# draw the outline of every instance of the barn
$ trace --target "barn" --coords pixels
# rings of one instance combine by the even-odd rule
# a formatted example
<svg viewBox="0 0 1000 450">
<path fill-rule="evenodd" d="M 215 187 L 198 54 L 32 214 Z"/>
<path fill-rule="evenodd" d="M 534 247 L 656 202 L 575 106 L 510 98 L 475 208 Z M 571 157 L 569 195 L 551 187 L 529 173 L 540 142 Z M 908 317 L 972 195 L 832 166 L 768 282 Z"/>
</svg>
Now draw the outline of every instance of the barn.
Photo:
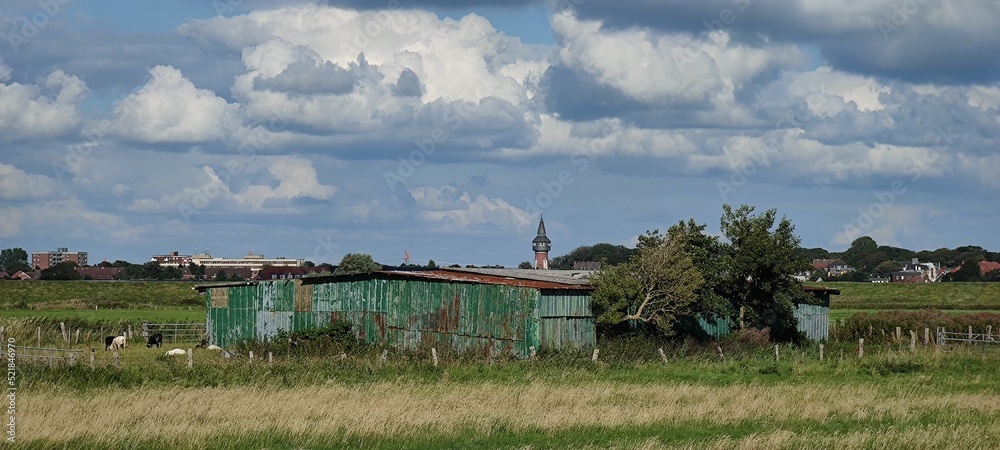
<svg viewBox="0 0 1000 450">
<path fill-rule="evenodd" d="M 361 274 L 206 285 L 195 287 L 206 295 L 208 339 L 210 343 L 225 347 L 239 342 L 270 339 L 282 330 L 293 331 L 326 326 L 334 319 L 346 319 L 353 323 L 359 338 L 407 350 L 433 347 L 485 354 L 511 354 L 527 356 L 531 348 L 557 350 L 593 348 L 596 336 L 590 301 L 591 287 L 583 283 L 531 279 L 439 269 L 435 270 L 384 270 Z"/>
</svg>

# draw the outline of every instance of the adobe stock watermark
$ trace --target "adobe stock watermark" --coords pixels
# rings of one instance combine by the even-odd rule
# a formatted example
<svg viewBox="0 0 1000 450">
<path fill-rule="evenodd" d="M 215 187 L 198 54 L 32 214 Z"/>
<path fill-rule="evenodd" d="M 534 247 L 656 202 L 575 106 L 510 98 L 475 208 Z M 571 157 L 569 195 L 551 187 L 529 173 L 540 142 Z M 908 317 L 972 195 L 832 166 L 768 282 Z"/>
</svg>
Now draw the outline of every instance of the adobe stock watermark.
<svg viewBox="0 0 1000 450">
<path fill-rule="evenodd" d="M 577 148 L 570 156 L 569 161 L 574 170 L 564 169 L 557 172 L 554 176 L 539 183 L 540 189 L 536 194 L 525 198 L 523 211 L 530 217 L 539 217 L 544 209 L 548 208 L 554 204 L 556 200 L 562 196 L 570 186 L 576 182 L 578 176 L 587 171 L 600 154 L 604 153 L 607 149 L 607 144 L 593 139 L 585 146 Z M 511 217 L 520 235 L 532 224 L 519 221 L 513 214 Z M 608 136 L 613 130 L 610 126 L 606 126 L 599 136 Z"/>
<path fill-rule="evenodd" d="M 890 184 L 889 189 L 874 192 L 875 201 L 863 207 L 859 207 L 857 216 L 844 225 L 842 232 L 847 241 L 852 241 L 863 235 L 874 227 L 876 222 L 885 215 L 908 190 L 903 181 L 895 180 Z M 909 160 L 904 167 L 904 173 L 909 176 L 911 182 L 919 180 L 937 163 L 939 157 L 937 152 L 931 152 Z M 945 145 L 952 145 L 959 137 L 948 128 L 939 128 L 937 132 L 935 150 Z"/>
<path fill-rule="evenodd" d="M 762 147 L 751 152 L 739 162 L 732 164 L 733 168 L 727 180 L 716 182 L 716 187 L 724 204 L 730 203 L 729 195 L 736 192 L 746 184 L 761 168 L 770 165 L 770 158 L 779 152 L 781 146 L 777 137 L 769 135 L 764 138 Z M 775 123 L 773 129 L 781 129 L 785 127 L 800 128 L 807 118 L 807 111 L 803 109 L 798 109 L 785 115 Z"/>
<path fill-rule="evenodd" d="M 40 9 L 28 16 L 22 16 L 14 18 L 3 18 L 2 23 L 2 31 L 0 31 L 0 40 L 6 41 L 9 46 L 13 49 L 14 53 L 18 53 L 21 46 L 27 43 L 48 26 L 50 22 L 70 4 L 72 0 L 40 0 L 36 3 Z"/>
<path fill-rule="evenodd" d="M 317 264 L 324 262 L 336 263 L 333 259 L 335 252 L 340 249 L 340 244 L 334 242 L 332 233 L 324 236 L 317 236 L 316 241 L 317 244 L 314 249 L 311 261 Z"/>
<path fill-rule="evenodd" d="M 178 210 L 186 224 L 190 224 L 192 216 L 199 214 L 210 205 L 212 201 L 222 194 L 223 187 L 228 187 L 233 177 L 242 174 L 253 161 L 257 158 L 258 152 L 264 149 L 271 143 L 275 134 L 283 132 L 287 126 L 287 121 L 273 113 L 267 121 L 253 122 L 247 127 L 249 132 L 240 140 L 237 146 L 238 157 L 228 160 L 224 165 L 224 171 L 216 173 L 219 178 L 220 183 L 211 183 L 200 188 L 189 199 L 178 206 Z"/>
<path fill-rule="evenodd" d="M 920 12 L 921 7 L 928 0 L 903 0 L 891 6 L 891 11 L 884 14 L 876 23 L 877 26 L 882 35 L 884 41 L 888 41 L 891 34 L 900 30 L 909 20 Z"/>
<path fill-rule="evenodd" d="M 477 104 L 473 102 L 457 101 L 451 103 L 451 107 L 445 110 L 440 119 L 431 130 L 427 137 L 418 138 L 414 140 L 416 148 L 407 155 L 398 157 L 398 163 L 395 171 L 384 171 L 383 176 L 389 189 L 394 192 L 398 183 L 402 183 L 405 188 L 405 181 L 410 177 L 434 155 L 440 145 L 449 140 L 462 126 L 464 122 L 463 114 L 470 114 L 476 111 Z M 475 98 L 483 98 L 492 90 L 480 81 L 473 94 Z"/>
</svg>

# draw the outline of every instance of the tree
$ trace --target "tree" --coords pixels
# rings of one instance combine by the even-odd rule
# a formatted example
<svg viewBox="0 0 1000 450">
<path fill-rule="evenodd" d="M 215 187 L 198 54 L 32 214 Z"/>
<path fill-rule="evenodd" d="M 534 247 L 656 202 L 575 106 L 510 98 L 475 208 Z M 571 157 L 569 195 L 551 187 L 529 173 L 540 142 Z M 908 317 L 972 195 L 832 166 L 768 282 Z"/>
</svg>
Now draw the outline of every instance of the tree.
<svg viewBox="0 0 1000 450">
<path fill-rule="evenodd" d="M 215 281 L 228 281 L 228 279 L 227 275 L 225 271 L 220 269 L 215 273 L 214 277 L 213 277 Z"/>
<path fill-rule="evenodd" d="M 437 265 L 433 259 L 430 259 L 426 267 L 431 268 L 437 268 Z"/>
<path fill-rule="evenodd" d="M 519 262 L 518 269 L 532 269 L 533 267 L 532 263 L 528 261 L 524 261 L 520 263 Z"/>
<path fill-rule="evenodd" d="M 76 269 L 77 266 L 75 262 L 69 261 L 64 261 L 41 271 L 40 279 L 45 280 L 79 280 L 83 278 Z"/>
<path fill-rule="evenodd" d="M 0 250 L 0 269 L 10 274 L 16 273 L 18 271 L 31 271 L 31 267 L 28 262 L 28 254 L 24 249 L 17 247 L 11 248 Z"/>
<path fill-rule="evenodd" d="M 885 261 L 881 263 L 871 272 L 873 276 L 880 277 L 889 277 L 891 273 L 901 270 L 901 264 L 895 261 Z"/>
<path fill-rule="evenodd" d="M 333 273 L 337 275 L 361 273 L 368 273 L 382 269 L 382 265 L 374 261 L 370 255 L 366 254 L 360 254 L 350 253 L 345 255 Z"/>
<path fill-rule="evenodd" d="M 188 267 L 189 273 L 196 279 L 204 279 L 205 275 L 205 268 L 203 265 L 197 264 L 193 262 L 189 262 Z"/>
<path fill-rule="evenodd" d="M 698 290 L 698 297 L 697 312 L 718 316 L 729 315 L 729 305 L 723 296 L 726 292 L 724 274 L 724 258 L 727 248 L 717 237 L 705 233 L 706 225 L 699 225 L 691 218 L 687 223 L 682 221 L 669 228 L 667 232 L 668 239 L 677 240 L 681 243 L 684 253 L 690 258 L 704 279 L 704 283 Z"/>
<path fill-rule="evenodd" d="M 599 243 L 592 246 L 582 246 L 578 247 L 566 255 L 556 257 L 551 260 L 549 266 L 553 269 L 572 269 L 575 262 L 579 262 L 592 261 L 601 262 L 606 265 L 616 265 L 628 262 L 636 251 L 621 245 L 615 245 L 607 243 Z"/>
<path fill-rule="evenodd" d="M 112 263 L 112 267 L 121 267 L 123 268 L 131 266 L 132 264 L 126 261 L 122 260 L 117 260 Z"/>
<path fill-rule="evenodd" d="M 962 262 L 958 270 L 947 275 L 946 277 L 946 281 L 968 282 L 973 281 L 980 281 L 982 275 L 978 264 L 979 260 L 975 259 L 970 259 Z"/>
<path fill-rule="evenodd" d="M 593 295 L 593 305 L 598 324 L 613 325 L 632 320 L 652 325 L 664 335 L 673 335 L 679 317 L 689 315 L 697 298 L 697 292 L 704 282 L 701 275 L 691 260 L 683 251 L 683 243 L 676 239 L 663 239 L 658 232 L 649 232 L 640 239 L 637 254 L 627 263 L 609 267 L 597 273 L 591 281 L 595 288 Z"/>
<path fill-rule="evenodd" d="M 721 221 L 721 231 L 730 242 L 723 263 L 723 288 L 728 291 L 724 297 L 730 300 L 733 311 L 742 311 L 744 320 L 755 328 L 770 328 L 770 339 L 778 341 L 793 341 L 799 339 L 791 301 L 805 296 L 798 282 L 791 276 L 807 269 L 810 265 L 797 257 L 800 240 L 794 233 L 794 227 L 788 219 L 783 217 L 775 228 L 776 210 L 772 209 L 756 216 L 752 215 L 754 207 L 744 204 L 734 211 L 729 205 L 724 205 Z"/>
</svg>

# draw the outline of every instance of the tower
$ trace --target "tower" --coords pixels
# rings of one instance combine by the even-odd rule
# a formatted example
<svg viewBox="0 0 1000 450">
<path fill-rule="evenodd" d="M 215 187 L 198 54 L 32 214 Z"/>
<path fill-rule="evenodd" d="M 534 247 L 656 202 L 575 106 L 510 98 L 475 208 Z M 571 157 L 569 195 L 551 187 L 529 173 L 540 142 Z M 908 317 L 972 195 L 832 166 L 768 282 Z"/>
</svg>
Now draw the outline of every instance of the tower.
<svg viewBox="0 0 1000 450">
<path fill-rule="evenodd" d="M 551 240 L 546 235 L 544 220 L 540 215 L 540 219 L 536 236 L 532 242 L 532 247 L 535 253 L 535 269 L 544 270 L 548 270 L 548 253 L 551 247 Z"/>
</svg>

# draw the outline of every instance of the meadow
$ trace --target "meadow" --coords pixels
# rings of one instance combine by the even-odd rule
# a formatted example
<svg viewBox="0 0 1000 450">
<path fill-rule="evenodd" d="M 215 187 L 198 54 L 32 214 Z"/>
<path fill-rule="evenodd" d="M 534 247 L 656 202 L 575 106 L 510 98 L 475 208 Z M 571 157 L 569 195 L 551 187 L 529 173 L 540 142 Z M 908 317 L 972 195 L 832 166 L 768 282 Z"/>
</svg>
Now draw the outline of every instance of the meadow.
<svg viewBox="0 0 1000 450">
<path fill-rule="evenodd" d="M 759 448 L 1000 448 L 1000 378 L 995 376 L 1000 354 L 996 349 L 918 347 L 911 352 L 907 342 L 873 338 L 860 358 L 856 342 L 828 342 L 821 362 L 817 343 L 781 347 L 776 361 L 773 346 L 733 336 L 718 343 L 599 340 L 599 360 L 591 361 L 591 352 L 541 353 L 533 360 L 452 354 L 442 348 L 435 367 L 429 349 L 405 353 L 370 345 L 347 351 L 308 352 L 283 345 L 249 345 L 231 349 L 234 358 L 223 358 L 220 352 L 194 348 L 192 369 L 185 356 L 165 357 L 167 348 L 193 348 L 191 342 L 149 349 L 134 339 L 115 363 L 111 352 L 101 350 L 103 331 L 138 325 L 137 317 L 153 321 L 205 321 L 202 300 L 188 312 L 182 298 L 147 309 L 151 295 L 119 299 L 121 308 L 92 310 L 91 302 L 111 297 L 97 292 L 89 297 L 67 293 L 51 302 L 35 301 L 31 309 L 0 311 L 0 323 L 19 345 L 34 345 L 34 327 L 45 325 L 44 343 L 62 346 L 57 323 L 90 328 L 82 342 L 67 346 L 84 352 L 76 363 L 17 360 L 17 442 L 29 448 L 272 448 L 644 448 L 736 449 Z M 1000 310 L 1000 289 L 984 284 L 886 285 L 824 283 L 841 290 L 830 312 L 871 313 L 892 309 L 939 309 L 954 313 Z M 51 309 L 77 300 L 91 307 Z M 90 348 L 96 348 L 93 367 L 89 362 Z M 667 361 L 661 360 L 657 349 L 663 347 Z"/>
<path fill-rule="evenodd" d="M 186 368 L 184 357 L 170 359 L 155 349 L 135 348 L 122 352 L 121 368 L 115 368 L 103 354 L 95 366 L 51 367 L 43 363 L 21 368 L 18 393 L 18 441 L 32 448 L 518 448 L 991 448 L 1000 441 L 1000 379 L 994 376 L 997 353 L 960 349 L 945 353 L 923 347 L 912 353 L 892 346 L 873 347 L 860 359 L 848 348 L 831 345 L 824 361 L 819 361 L 817 346 L 788 347 L 776 362 L 771 349 L 753 349 L 728 342 L 725 362 L 710 347 L 676 345 L 667 349 L 667 364 L 646 347 L 606 345 L 596 363 L 586 354 L 540 355 L 537 360 L 485 360 L 444 354 L 436 368 L 426 353 L 393 354 L 382 364 L 375 348 L 340 359 L 281 355 L 274 360 L 224 359 L 208 350 L 196 350 L 194 368 Z"/>
</svg>

